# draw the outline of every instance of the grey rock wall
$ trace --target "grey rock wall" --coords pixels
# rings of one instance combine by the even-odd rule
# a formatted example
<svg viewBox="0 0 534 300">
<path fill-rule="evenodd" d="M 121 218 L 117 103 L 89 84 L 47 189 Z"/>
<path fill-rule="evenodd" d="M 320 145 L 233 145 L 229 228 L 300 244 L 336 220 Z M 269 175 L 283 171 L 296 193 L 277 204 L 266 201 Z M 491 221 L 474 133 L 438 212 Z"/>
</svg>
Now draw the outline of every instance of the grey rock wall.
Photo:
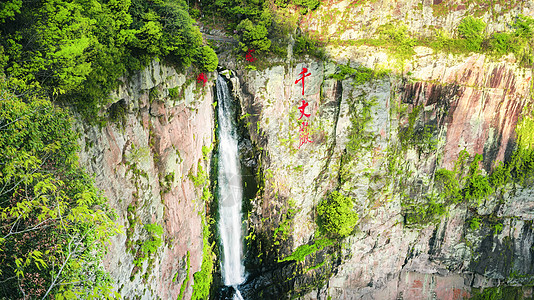
<svg viewBox="0 0 534 300">
<path fill-rule="evenodd" d="M 509 190 L 503 195 L 498 193 L 486 199 L 475 210 L 463 204 L 450 206 L 447 213 L 437 222 L 415 227 L 406 225 L 402 192 L 421 202 L 433 191 L 433 175 L 437 168 L 451 169 L 461 150 L 485 155 L 484 168 L 489 173 L 497 161 L 506 160 L 515 148 L 515 128 L 523 107 L 528 100 L 531 72 L 504 61 L 496 62 L 479 55 L 452 57 L 437 55 L 432 59 L 425 59 L 429 49 L 417 49 L 420 54 L 406 64 L 412 67 L 410 76 L 391 75 L 356 85 L 351 78 L 337 81 L 329 77 L 337 70 L 334 63 L 306 60 L 292 64 L 277 64 L 262 71 L 238 70 L 233 80 L 253 142 L 262 151 L 261 162 L 265 187 L 262 196 L 254 200 L 249 225 L 259 241 L 254 249 L 264 255 L 252 265 L 263 270 L 261 275 L 250 280 L 246 287 L 274 296 L 276 292 L 311 299 L 449 299 L 460 299 L 473 294 L 472 288 L 528 284 L 534 276 L 532 269 L 532 228 L 529 189 Z M 318 253 L 323 259 L 311 258 L 301 262 L 277 263 L 301 245 L 313 243 L 317 233 L 315 208 L 328 191 L 338 189 L 356 199 L 355 209 L 361 217 L 354 234 L 343 240 L 339 249 L 328 248 Z M 355 67 L 362 65 L 375 69 L 391 63 L 379 50 L 366 51 L 348 47 L 332 50 L 341 63 Z M 371 103 L 368 122 L 360 133 L 366 137 L 355 157 L 347 159 L 346 152 L 354 125 L 353 119 L 363 114 L 367 104 Z M 398 133 L 409 125 L 409 114 L 415 112 L 414 130 L 433 125 L 432 138 L 435 143 L 431 148 L 419 140 L 401 141 Z M 309 122 L 312 128 L 311 142 L 299 147 L 300 113 L 298 109 L 303 99 L 308 102 Z M 310 73 L 302 96 L 300 85 L 294 84 L 304 66 Z M 327 279 L 316 277 L 313 267 L 326 260 L 327 264 L 318 269 L 328 275 Z M 474 217 L 480 218 L 480 226 L 474 230 L 469 224 Z M 396 155 L 396 174 L 387 166 Z M 401 143 L 407 143 L 406 152 L 394 152 Z M 532 293 L 531 288 L 520 290 L 526 298 Z"/>
<path fill-rule="evenodd" d="M 113 103 L 122 103 L 125 112 L 123 121 L 109 122 L 102 128 L 78 122 L 78 127 L 84 132 L 81 142 L 80 162 L 96 177 L 96 186 L 103 190 L 111 208 L 115 209 L 118 223 L 123 227 L 123 233 L 112 238 L 105 261 L 105 265 L 115 283 L 117 289 L 124 299 L 176 299 L 188 273 L 189 278 L 185 287 L 184 300 L 191 297 L 194 273 L 200 270 L 203 256 L 202 217 L 206 212 L 207 205 L 202 201 L 202 186 L 195 186 L 190 177 L 200 175 L 199 166 L 208 174 L 211 154 L 204 157 L 203 150 L 212 149 L 214 124 L 213 97 L 214 82 L 210 81 L 203 87 L 195 82 L 196 74 L 178 72 L 172 67 L 154 60 L 150 65 L 136 75 L 122 81 L 118 89 L 112 95 Z M 163 228 L 162 245 L 138 266 L 134 263 L 142 254 L 141 245 L 150 239 L 150 234 L 144 228 L 144 224 L 157 224 Z M 188 252 L 190 257 L 190 271 L 186 270 Z M 109 108 L 101 114 L 105 116 L 109 113 Z"/>
</svg>

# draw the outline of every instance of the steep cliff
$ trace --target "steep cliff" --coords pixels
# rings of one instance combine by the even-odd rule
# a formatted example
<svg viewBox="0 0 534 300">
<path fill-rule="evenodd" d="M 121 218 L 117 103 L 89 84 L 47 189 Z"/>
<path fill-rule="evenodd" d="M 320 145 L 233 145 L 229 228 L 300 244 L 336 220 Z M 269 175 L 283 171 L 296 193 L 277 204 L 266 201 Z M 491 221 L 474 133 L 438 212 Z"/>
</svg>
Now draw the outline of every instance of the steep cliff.
<svg viewBox="0 0 534 300">
<path fill-rule="evenodd" d="M 208 175 L 214 135 L 213 83 L 209 82 L 204 86 L 195 82 L 196 74 L 179 73 L 174 68 L 154 60 L 147 68 L 130 78 L 124 78 L 119 88 L 113 95 L 115 102 L 104 112 L 116 120 L 102 127 L 79 124 L 83 131 L 81 159 L 83 165 L 96 176 L 96 185 L 102 190 L 117 213 L 117 221 L 123 228 L 124 234 L 115 236 L 110 245 L 105 264 L 116 284 L 117 289 L 125 299 L 176 299 L 181 292 L 185 300 L 191 298 L 194 283 L 193 274 L 201 270 L 204 252 L 208 249 L 206 232 L 202 229 L 208 225 L 205 218 L 209 189 Z"/>
<path fill-rule="evenodd" d="M 342 70 L 336 63 L 308 59 L 293 63 L 278 63 L 262 71 L 238 70 L 233 77 L 251 137 L 259 151 L 263 182 L 262 194 L 252 201 L 249 226 L 255 237 L 249 244 L 249 281 L 244 285 L 250 294 L 268 298 L 279 294 L 300 295 L 307 299 L 373 299 L 418 298 L 459 299 L 473 294 L 472 288 L 525 284 L 529 286 L 534 271 L 532 257 L 532 219 L 528 197 L 530 189 L 519 184 L 508 185 L 477 202 L 441 203 L 444 211 L 428 218 L 432 196 L 440 200 L 444 193 L 436 176 L 439 169 L 453 170 L 463 149 L 471 154 L 483 154 L 482 173 L 492 171 L 499 161 L 509 161 L 516 147 L 516 126 L 529 97 L 531 71 L 515 66 L 505 59 L 498 61 L 476 54 L 451 57 L 420 46 L 410 63 L 410 75 L 401 76 L 380 71 L 389 62 L 388 55 L 375 48 L 363 46 L 331 49 L 343 64 L 348 63 L 357 72 L 355 76 L 335 77 Z M 339 190 L 355 200 L 355 208 L 361 217 L 354 234 L 333 245 L 316 248 L 300 260 L 294 255 L 304 250 L 303 245 L 315 246 L 322 235 L 318 232 L 316 208 L 325 196 L 332 190 Z M 301 145 L 303 113 L 309 114 L 310 142 Z M 303 91 L 301 83 L 295 84 L 304 67 L 309 73 Z M 531 288 L 518 289 L 524 297 L 532 294 Z M 301 114 L 302 99 L 309 104 Z M 419 206 L 428 211 L 423 213 L 413 206 Z M 474 161 L 472 155 L 464 164 Z"/>
<path fill-rule="evenodd" d="M 297 20 L 299 28 L 288 33 L 289 47 L 283 58 L 257 57 L 264 62 L 251 66 L 223 46 L 219 58 L 241 107 L 241 132 L 240 149 L 246 184 L 258 184 L 258 191 L 250 187 L 244 200 L 247 211 L 246 264 L 248 279 L 240 288 L 245 299 L 272 299 L 284 296 L 308 299 L 457 299 L 480 295 L 531 297 L 534 272 L 532 193 L 531 173 L 523 176 L 519 170 L 532 169 L 531 156 L 523 160 L 518 143 L 518 126 L 529 113 L 533 72 L 514 55 L 496 56 L 466 52 L 454 55 L 411 43 L 408 52 L 399 54 L 396 46 L 375 47 L 362 40 L 380 32 L 379 27 L 401 21 L 413 35 L 424 38 L 434 35 L 436 27 L 454 35 L 459 22 L 468 14 L 478 15 L 487 22 L 486 34 L 503 31 L 519 13 L 531 13 L 532 1 L 480 4 L 485 1 L 448 2 L 436 1 L 343 1 L 327 3 Z M 138 75 L 123 81 L 106 113 L 119 122 L 100 127 L 79 124 L 84 131 L 82 162 L 97 177 L 97 183 L 118 213 L 117 221 L 124 226 L 125 234 L 114 238 L 106 263 L 123 297 L 166 298 L 193 297 L 194 274 L 208 274 L 212 271 L 201 266 L 212 259 L 206 231 L 209 194 L 210 153 L 214 139 L 213 81 L 203 87 L 192 80 L 196 74 L 182 74 L 156 61 Z M 318 208 L 335 192 L 351 199 L 358 221 L 350 226 L 350 234 L 335 235 L 323 228 L 324 217 Z M 295 37 L 301 34 L 326 42 L 325 55 L 321 59 L 297 55 Z"/>
</svg>

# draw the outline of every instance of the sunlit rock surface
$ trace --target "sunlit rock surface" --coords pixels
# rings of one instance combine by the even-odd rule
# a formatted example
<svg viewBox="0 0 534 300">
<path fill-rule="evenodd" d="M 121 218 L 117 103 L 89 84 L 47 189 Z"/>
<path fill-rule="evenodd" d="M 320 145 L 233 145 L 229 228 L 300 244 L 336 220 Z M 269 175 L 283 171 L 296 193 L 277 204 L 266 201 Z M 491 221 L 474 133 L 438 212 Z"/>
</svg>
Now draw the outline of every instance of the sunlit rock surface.
<svg viewBox="0 0 534 300">
<path fill-rule="evenodd" d="M 189 175 L 197 176 L 198 166 L 202 166 L 205 173 L 209 173 L 209 157 L 203 158 L 202 146 L 210 148 L 214 139 L 213 84 L 209 81 L 204 88 L 194 80 L 197 74 L 179 74 L 172 68 L 155 60 L 136 76 L 124 80 L 112 98 L 116 101 L 124 100 L 125 108 L 124 120 L 115 123 L 109 122 L 103 127 L 78 124 L 85 136 L 81 139 L 82 149 L 80 155 L 82 163 L 90 173 L 95 173 L 97 187 L 103 190 L 111 206 L 117 213 L 117 221 L 123 228 L 123 233 L 114 237 L 111 242 L 105 264 L 122 296 L 126 299 L 139 296 L 143 299 L 176 299 L 187 274 L 189 278 L 183 299 L 191 298 L 194 273 L 200 270 L 203 255 L 201 215 L 205 213 L 205 205 L 201 199 L 203 189 L 194 185 Z M 134 262 L 140 247 L 135 241 L 143 242 L 150 237 L 142 225 L 156 223 L 163 227 L 162 245 L 153 256 L 153 261 L 145 260 L 141 267 L 135 267 Z M 176 89 L 179 94 L 173 98 L 169 93 L 169 89 Z M 128 240 L 134 242 L 133 253 L 127 247 Z M 188 273 L 186 257 L 190 252 L 190 269 Z M 164 179 L 168 174 L 174 174 L 172 180 Z M 128 230 L 132 236 L 127 239 Z"/>
<path fill-rule="evenodd" d="M 479 229 L 469 229 L 469 221 L 474 214 L 462 204 L 451 208 L 439 223 L 413 228 L 404 227 L 400 198 L 387 174 L 386 158 L 391 146 L 399 142 L 399 128 L 407 127 L 409 114 L 418 108 L 417 126 L 434 125 L 433 137 L 437 140 L 436 149 L 424 153 L 411 146 L 402 159 L 412 197 L 422 197 L 429 189 L 428 183 L 437 168 L 452 169 L 461 150 L 484 155 L 483 168 L 489 173 L 498 162 L 509 158 L 515 147 L 515 128 L 522 111 L 528 100 L 531 71 L 516 67 L 511 61 L 497 61 L 477 54 L 452 57 L 441 54 L 433 54 L 431 49 L 419 48 L 413 60 L 407 63 L 406 73 L 387 76 L 356 85 L 351 79 L 337 81 L 329 77 L 337 70 L 333 63 L 309 59 L 290 65 L 276 63 L 267 69 L 255 71 L 238 69 L 234 76 L 234 88 L 243 106 L 243 115 L 254 143 L 262 151 L 261 162 L 265 184 L 263 197 L 255 199 L 249 222 L 261 243 L 263 259 L 256 259 L 254 265 L 264 271 L 249 281 L 248 287 L 266 297 L 282 293 L 301 296 L 305 299 L 393 299 L 400 297 L 407 299 L 460 299 L 471 295 L 471 288 L 489 287 L 505 284 L 525 284 L 534 274 L 534 262 L 530 253 L 532 245 L 532 218 L 529 199 L 530 189 L 505 195 L 502 205 L 498 196 L 487 199 L 477 211 L 483 217 L 496 211 L 503 228 L 497 234 L 494 229 L 495 221 L 483 219 Z M 355 234 L 343 240 L 341 260 L 326 256 L 327 264 L 318 269 L 331 276 L 326 281 L 315 276 L 315 270 L 305 271 L 319 262 L 308 259 L 295 265 L 285 263 L 277 264 L 275 260 L 287 256 L 299 246 L 313 241 L 317 229 L 315 208 L 327 192 L 337 187 L 356 199 L 360 220 Z M 364 109 L 355 99 L 374 100 L 365 132 L 374 137 L 370 150 L 361 152 L 354 161 L 341 161 L 349 139 L 352 111 Z M 332 49 L 335 61 L 355 67 L 362 65 L 377 70 L 392 63 L 388 56 L 378 50 L 364 46 Z M 299 147 L 300 106 L 303 99 L 310 104 L 304 112 L 312 114 L 307 120 L 313 129 L 310 142 Z M 288 209 L 296 209 L 285 243 L 276 244 L 275 230 L 285 223 Z M 304 66 L 311 74 L 306 80 L 303 96 L 300 83 L 295 84 Z M 533 291 L 526 287 L 522 294 L 527 297 Z M 401 106 L 405 108 L 404 114 L 398 111 Z"/>
</svg>

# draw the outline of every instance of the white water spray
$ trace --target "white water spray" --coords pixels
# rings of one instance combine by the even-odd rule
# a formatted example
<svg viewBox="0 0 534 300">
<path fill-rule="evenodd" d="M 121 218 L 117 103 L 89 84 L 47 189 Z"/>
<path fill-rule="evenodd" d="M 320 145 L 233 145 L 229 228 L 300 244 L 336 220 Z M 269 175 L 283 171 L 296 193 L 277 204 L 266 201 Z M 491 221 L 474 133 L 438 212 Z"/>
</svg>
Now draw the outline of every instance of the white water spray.
<svg viewBox="0 0 534 300">
<path fill-rule="evenodd" d="M 244 281 L 244 273 L 242 239 L 242 182 L 238 150 L 238 144 L 235 117 L 235 110 L 232 103 L 232 99 L 226 81 L 218 74 L 216 86 L 217 91 L 218 111 L 219 151 L 218 170 L 219 229 L 222 245 L 222 252 L 221 265 L 223 281 L 226 286 L 234 286 L 236 293 L 233 299 L 242 299 L 240 292 L 237 290 L 237 286 Z"/>
</svg>

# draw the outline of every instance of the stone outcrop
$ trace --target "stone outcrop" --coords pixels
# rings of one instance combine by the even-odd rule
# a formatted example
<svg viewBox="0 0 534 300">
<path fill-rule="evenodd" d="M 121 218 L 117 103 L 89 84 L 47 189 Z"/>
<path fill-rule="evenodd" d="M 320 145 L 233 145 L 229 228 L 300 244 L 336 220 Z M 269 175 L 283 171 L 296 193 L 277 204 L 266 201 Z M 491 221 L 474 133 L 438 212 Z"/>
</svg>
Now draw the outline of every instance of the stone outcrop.
<svg viewBox="0 0 534 300">
<path fill-rule="evenodd" d="M 178 73 L 174 68 L 154 60 L 150 65 L 136 75 L 124 80 L 112 97 L 114 103 L 102 114 L 106 117 L 114 108 L 119 117 L 117 122 L 109 121 L 102 127 L 79 123 L 79 127 L 83 131 L 81 161 L 88 171 L 95 174 L 96 186 L 103 190 L 109 200 L 109 204 L 117 213 L 116 221 L 123 227 L 123 233 L 113 237 L 109 246 L 105 262 L 117 289 L 125 299 L 176 299 L 184 282 L 186 282 L 184 300 L 191 297 L 194 273 L 201 269 L 203 253 L 202 217 L 205 213 L 205 202 L 201 199 L 203 186 L 196 186 L 190 178 L 208 175 L 210 163 L 210 153 L 214 137 L 213 82 L 208 82 L 204 88 L 194 80 L 196 74 Z M 144 228 L 144 224 L 157 224 L 164 229 L 161 246 L 138 265 L 134 262 L 143 256 L 142 244 L 151 239 L 151 234 Z"/>
<path fill-rule="evenodd" d="M 439 222 L 417 227 L 406 226 L 401 192 L 406 191 L 413 199 L 423 199 L 432 188 L 434 172 L 439 168 L 452 169 L 461 150 L 484 155 L 482 167 L 489 173 L 498 161 L 508 160 L 515 147 L 515 128 L 523 108 L 529 100 L 531 71 L 515 67 L 508 57 L 498 61 L 479 55 L 450 57 L 421 47 L 413 60 L 408 62 L 409 75 L 393 75 L 357 83 L 351 78 L 336 80 L 330 76 L 336 72 L 336 63 L 305 60 L 296 64 L 280 64 L 260 71 L 238 70 L 233 81 L 253 143 L 263 152 L 260 157 L 264 183 L 263 195 L 254 200 L 248 224 L 258 240 L 250 245 L 251 257 L 261 253 L 262 259 L 253 259 L 249 266 L 261 270 L 257 275 L 253 271 L 245 288 L 265 296 L 280 293 L 311 299 L 394 299 L 401 297 L 408 299 L 460 299 L 473 294 L 471 289 L 504 285 L 527 284 L 534 274 L 534 263 L 529 252 L 532 246 L 532 215 L 528 209 L 531 190 L 527 189 L 495 195 L 485 200 L 476 213 L 464 204 L 451 206 Z M 313 243 L 317 236 L 316 207 L 329 191 L 339 189 L 356 200 L 355 208 L 361 217 L 355 234 L 345 239 L 340 249 L 326 248 L 303 262 L 278 262 L 302 245 Z M 375 69 L 391 64 L 386 53 L 363 46 L 332 49 L 338 63 Z M 366 114 L 368 119 L 358 134 L 367 138 L 357 144 L 361 149 L 350 159 L 346 150 L 354 144 L 354 129 Z M 402 141 L 400 132 L 409 127 L 416 131 L 431 126 L 429 141 L 415 135 L 408 141 Z M 311 143 L 299 145 L 303 119 L 309 122 Z M 301 84 L 295 84 L 304 66 L 311 75 L 305 79 L 304 95 Z M 397 155 L 399 173 L 391 173 L 392 155 Z M 480 224 L 475 230 L 470 225 L 470 219 L 480 216 Z M 301 118 L 302 99 L 309 104 L 305 110 L 310 116 Z M 315 267 L 332 277 L 325 279 L 316 277 Z M 397 153 L 393 150 L 403 143 L 407 145 L 406 152 Z M 533 291 L 527 288 L 521 291 L 527 298 Z"/>
</svg>

